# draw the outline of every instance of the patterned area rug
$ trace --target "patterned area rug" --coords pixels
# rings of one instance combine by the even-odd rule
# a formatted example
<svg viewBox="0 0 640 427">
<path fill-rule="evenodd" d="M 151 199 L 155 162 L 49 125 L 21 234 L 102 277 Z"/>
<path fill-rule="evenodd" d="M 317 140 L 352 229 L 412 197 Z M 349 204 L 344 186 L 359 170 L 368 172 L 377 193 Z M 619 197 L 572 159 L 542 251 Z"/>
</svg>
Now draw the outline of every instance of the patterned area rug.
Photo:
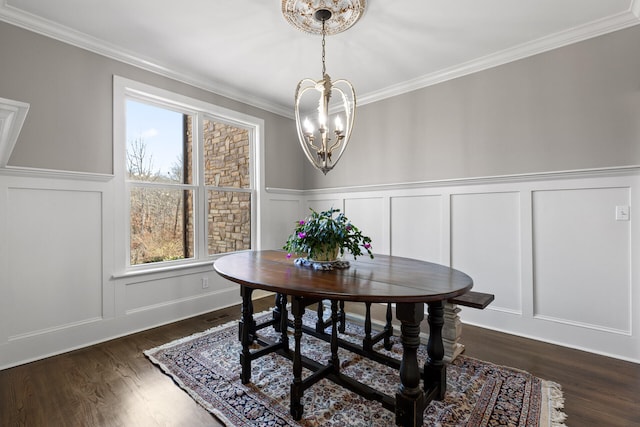
<svg viewBox="0 0 640 427">
<path fill-rule="evenodd" d="M 395 426 L 395 415 L 376 402 L 369 401 L 325 379 L 305 391 L 303 400 L 304 410 L 303 419 L 297 423 L 289 416 L 289 389 L 292 378 L 292 366 L 288 359 L 273 353 L 252 362 L 252 382 L 246 385 L 240 383 L 238 322 L 233 322 L 145 351 L 146 355 L 199 403 L 228 426 Z M 447 369 L 447 392 L 444 400 L 431 402 L 424 412 L 424 426 L 564 426 L 563 401 L 560 385 L 536 377 L 526 372 L 495 365 L 460 355 Z M 340 348 L 341 372 L 394 397 L 399 383 L 398 372 Z M 330 352 L 328 344 L 321 340 L 305 335 L 303 339 L 302 353 L 313 360 L 326 361 Z M 348 322 L 346 332 L 339 337 L 355 342 L 361 342 L 364 332 L 361 326 Z M 400 359 L 401 347 L 398 337 L 393 337 L 393 348 L 386 352 L 379 343 L 376 350 Z M 277 341 L 277 334 L 269 327 L 260 331 L 261 336 Z M 315 325 L 315 312 L 307 311 L 303 319 L 305 324 Z M 424 363 L 426 349 L 422 345 L 418 354 L 420 366 Z M 255 316 L 257 321 L 268 319 L 271 314 L 266 312 Z M 305 370 L 303 378 L 311 373 Z"/>
</svg>

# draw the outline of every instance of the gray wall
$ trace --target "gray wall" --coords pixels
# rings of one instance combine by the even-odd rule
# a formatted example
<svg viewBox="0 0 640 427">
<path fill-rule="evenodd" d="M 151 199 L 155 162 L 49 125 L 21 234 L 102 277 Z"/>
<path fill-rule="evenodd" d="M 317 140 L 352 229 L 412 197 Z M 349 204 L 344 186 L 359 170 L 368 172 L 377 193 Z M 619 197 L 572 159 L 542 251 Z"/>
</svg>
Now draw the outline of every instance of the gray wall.
<svg viewBox="0 0 640 427">
<path fill-rule="evenodd" d="M 31 103 L 31 109 L 8 165 L 108 174 L 112 172 L 112 74 L 120 75 L 263 118 L 266 124 L 266 187 L 305 189 L 419 181 L 620 166 L 640 164 L 640 57 L 637 53 L 640 42 L 640 26 L 620 31 L 385 100 L 359 107 L 352 141 L 339 164 L 326 176 L 308 166 L 296 141 L 295 130 L 291 120 L 4 23 L 0 21 L 0 97 Z"/>
<path fill-rule="evenodd" d="M 303 154 L 299 149 L 292 120 L 146 71 L 34 33 L 0 21 L 0 97 L 30 103 L 30 110 L 9 162 L 9 166 L 15 166 L 94 173 L 111 174 L 113 170 L 112 78 L 114 74 L 149 84 L 264 119 L 265 129 L 266 187 L 301 188 L 303 173 Z"/>
<path fill-rule="evenodd" d="M 305 173 L 305 187 L 309 189 L 374 184 L 394 183 L 636 165 L 640 163 L 640 26 L 629 28 L 484 71 L 367 105 L 358 108 L 351 142 L 339 164 L 325 176 L 309 167 Z"/>
</svg>

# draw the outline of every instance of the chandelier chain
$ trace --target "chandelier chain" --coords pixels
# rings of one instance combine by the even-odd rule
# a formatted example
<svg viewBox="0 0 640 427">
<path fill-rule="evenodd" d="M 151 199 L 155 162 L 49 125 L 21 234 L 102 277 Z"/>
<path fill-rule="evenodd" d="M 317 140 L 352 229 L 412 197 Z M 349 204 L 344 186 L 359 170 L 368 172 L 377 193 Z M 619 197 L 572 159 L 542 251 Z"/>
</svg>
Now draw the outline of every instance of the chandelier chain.
<svg viewBox="0 0 640 427">
<path fill-rule="evenodd" d="M 322 20 L 322 75 L 323 77 L 326 73 L 325 56 L 325 34 L 326 36 L 325 27 L 325 20 Z"/>
</svg>

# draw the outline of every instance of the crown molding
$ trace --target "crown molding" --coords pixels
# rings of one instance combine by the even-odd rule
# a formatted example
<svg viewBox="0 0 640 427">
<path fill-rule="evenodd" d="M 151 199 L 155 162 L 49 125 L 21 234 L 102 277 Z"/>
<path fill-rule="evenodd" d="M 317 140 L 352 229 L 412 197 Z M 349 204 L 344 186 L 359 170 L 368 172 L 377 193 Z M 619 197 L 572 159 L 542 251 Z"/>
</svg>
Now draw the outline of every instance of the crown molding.
<svg viewBox="0 0 640 427">
<path fill-rule="evenodd" d="M 406 93 L 464 76 L 502 65 L 559 48 L 582 41 L 640 24 L 640 0 L 633 0 L 628 11 L 592 22 L 547 36 L 492 54 L 444 69 L 363 95 L 358 98 L 359 105 L 363 105 Z"/>
<path fill-rule="evenodd" d="M 293 118 L 293 108 L 248 94 L 218 82 L 212 81 L 211 76 L 197 76 L 185 70 L 176 69 L 168 64 L 162 64 L 151 58 L 146 58 L 85 34 L 25 12 L 7 4 L 7 0 L 3 0 L 0 6 L 0 20 L 89 51 L 172 79 L 287 118 Z M 358 95 L 358 104 L 363 105 L 406 93 L 535 55 L 605 34 L 640 24 L 640 0 L 633 0 L 627 11 L 563 31 L 492 54 L 428 74 L 372 92 Z"/>
<path fill-rule="evenodd" d="M 4 0 L 0 6 L 0 20 L 8 23 L 65 43 L 150 72 L 199 88 L 236 101 L 289 118 L 293 118 L 293 112 L 291 108 L 262 99 L 250 94 L 244 93 L 220 82 L 212 81 L 211 76 L 197 76 L 185 70 L 177 69 L 167 64 L 160 63 L 151 58 L 147 58 L 86 34 L 67 27 L 22 11 L 7 4 L 7 0 Z"/>
</svg>

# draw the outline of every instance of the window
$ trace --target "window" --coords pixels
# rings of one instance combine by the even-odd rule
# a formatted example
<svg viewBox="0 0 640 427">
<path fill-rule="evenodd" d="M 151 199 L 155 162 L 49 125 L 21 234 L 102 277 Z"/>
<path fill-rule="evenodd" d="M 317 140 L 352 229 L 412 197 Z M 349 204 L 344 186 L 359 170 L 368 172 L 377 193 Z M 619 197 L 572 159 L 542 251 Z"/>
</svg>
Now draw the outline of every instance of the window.
<svg viewBox="0 0 640 427">
<path fill-rule="evenodd" d="M 165 267 L 175 264 L 188 264 L 208 260 L 215 255 L 254 247 L 257 197 L 256 147 L 261 127 L 260 120 L 196 100 L 120 78 L 114 78 L 114 127 L 122 139 L 114 164 L 114 173 L 121 176 L 124 200 L 122 204 L 124 212 L 122 226 L 125 236 L 122 241 L 126 248 L 124 269 Z"/>
<path fill-rule="evenodd" d="M 193 202 L 194 186 L 192 161 L 184 161 L 192 157 L 192 143 L 189 130 L 193 121 L 192 115 L 127 98 L 125 107 L 126 115 L 126 177 L 129 202 L 129 261 L 131 265 L 194 258 Z"/>
</svg>

